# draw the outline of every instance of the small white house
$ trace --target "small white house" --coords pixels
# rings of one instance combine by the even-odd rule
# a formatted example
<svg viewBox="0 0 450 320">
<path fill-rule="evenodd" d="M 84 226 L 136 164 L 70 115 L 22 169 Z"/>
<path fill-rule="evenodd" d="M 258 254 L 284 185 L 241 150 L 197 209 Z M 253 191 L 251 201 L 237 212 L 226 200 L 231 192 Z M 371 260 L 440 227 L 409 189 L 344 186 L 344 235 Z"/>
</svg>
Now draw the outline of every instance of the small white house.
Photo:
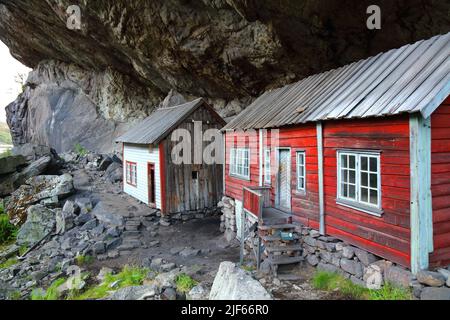
<svg viewBox="0 0 450 320">
<path fill-rule="evenodd" d="M 181 128 L 189 131 L 194 144 L 194 123 L 201 123 L 202 133 L 211 128 L 220 129 L 225 125 L 225 121 L 202 98 L 178 106 L 158 109 L 140 123 L 120 137 L 115 140 L 123 145 L 123 184 L 125 192 L 150 206 L 161 210 L 162 215 L 192 211 L 215 207 L 222 195 L 223 186 L 222 175 L 222 164 L 193 164 L 187 163 L 173 164 L 171 152 L 173 147 L 178 143 L 171 140 L 171 135 L 174 130 Z"/>
</svg>

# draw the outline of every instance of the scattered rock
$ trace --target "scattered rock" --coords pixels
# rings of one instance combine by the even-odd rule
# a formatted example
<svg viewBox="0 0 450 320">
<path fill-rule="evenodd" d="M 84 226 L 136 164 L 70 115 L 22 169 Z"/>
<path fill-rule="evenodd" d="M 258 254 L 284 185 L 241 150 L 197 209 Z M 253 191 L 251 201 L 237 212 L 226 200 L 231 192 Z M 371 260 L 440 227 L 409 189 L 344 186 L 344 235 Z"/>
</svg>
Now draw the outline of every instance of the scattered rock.
<svg viewBox="0 0 450 320">
<path fill-rule="evenodd" d="M 113 293 L 109 298 L 111 300 L 144 300 L 148 298 L 154 297 L 157 291 L 156 285 L 143 285 L 141 286 L 133 286 L 122 288 Z"/>
<path fill-rule="evenodd" d="M 385 270 L 385 281 L 388 282 L 398 285 L 405 288 L 408 288 L 411 282 L 414 278 L 413 274 L 409 271 L 404 269 L 397 266 L 388 266 Z"/>
<path fill-rule="evenodd" d="M 54 212 L 47 208 L 41 205 L 36 205 L 28 208 L 27 213 L 27 217 L 26 221 L 22 226 L 19 231 L 17 237 L 17 244 L 20 246 L 25 245 L 29 246 L 41 240 L 48 234 L 52 231 L 55 225 L 56 221 Z"/>
<path fill-rule="evenodd" d="M 234 263 L 225 261 L 220 264 L 219 269 L 214 280 L 210 294 L 209 300 L 272 300 L 272 298 L 266 290 L 258 281 L 254 279 L 243 270 L 235 265 Z"/>
<path fill-rule="evenodd" d="M 446 280 L 446 278 L 441 274 L 442 273 L 429 271 L 422 270 L 417 273 L 417 279 L 419 282 L 428 286 L 437 287 L 443 286 L 445 284 Z"/>
<path fill-rule="evenodd" d="M 422 289 L 421 296 L 420 295 L 421 300 L 450 300 L 450 288 L 442 287 L 439 288 L 435 287 L 426 287 Z"/>
<path fill-rule="evenodd" d="M 164 289 L 161 295 L 161 299 L 164 300 L 176 300 L 177 296 L 177 295 L 176 291 L 172 288 L 171 287 Z"/>
<path fill-rule="evenodd" d="M 99 201 L 93 210 L 92 213 L 98 220 L 104 223 L 109 226 L 123 226 L 124 224 L 124 217 L 119 214 L 115 213 L 114 204 L 106 201 Z"/>
<path fill-rule="evenodd" d="M 104 281 L 106 275 L 108 274 L 112 274 L 113 272 L 113 270 L 111 268 L 107 267 L 102 267 L 97 276 L 96 277 L 96 278 L 100 283 Z"/>
<path fill-rule="evenodd" d="M 188 300 L 208 300 L 209 296 L 209 292 L 205 287 L 204 285 L 200 284 L 194 287 L 187 293 L 186 298 Z"/>
<path fill-rule="evenodd" d="M 178 254 L 184 257 L 196 256 L 197 255 L 201 252 L 200 251 L 199 249 L 189 248 L 185 248 Z"/>
</svg>

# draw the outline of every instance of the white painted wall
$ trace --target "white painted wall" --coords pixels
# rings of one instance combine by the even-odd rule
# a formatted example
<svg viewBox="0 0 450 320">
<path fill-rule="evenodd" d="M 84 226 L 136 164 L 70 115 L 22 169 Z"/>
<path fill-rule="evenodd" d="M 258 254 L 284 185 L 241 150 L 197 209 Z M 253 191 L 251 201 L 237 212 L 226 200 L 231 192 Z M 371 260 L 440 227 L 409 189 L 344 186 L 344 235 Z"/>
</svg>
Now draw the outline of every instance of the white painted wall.
<svg viewBox="0 0 450 320">
<path fill-rule="evenodd" d="M 156 207 L 161 210 L 161 197 L 160 174 L 159 151 L 158 147 L 151 148 L 148 146 L 142 146 L 130 145 L 124 144 L 123 161 L 124 192 L 125 192 L 145 203 L 148 204 L 148 163 L 155 163 L 155 189 Z M 137 165 L 137 188 L 126 183 L 126 161 L 135 162 Z"/>
</svg>

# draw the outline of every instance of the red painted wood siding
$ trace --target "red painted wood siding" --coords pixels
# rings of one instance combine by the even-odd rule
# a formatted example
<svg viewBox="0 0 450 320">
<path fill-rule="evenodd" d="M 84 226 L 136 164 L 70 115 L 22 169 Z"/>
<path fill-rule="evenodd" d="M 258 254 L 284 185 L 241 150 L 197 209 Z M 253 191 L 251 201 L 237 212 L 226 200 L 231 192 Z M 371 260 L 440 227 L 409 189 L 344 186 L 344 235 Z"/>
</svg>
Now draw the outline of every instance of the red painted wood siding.
<svg viewBox="0 0 450 320">
<path fill-rule="evenodd" d="M 431 160 L 432 162 L 432 180 L 433 220 L 434 248 L 434 252 L 430 254 L 430 263 L 434 266 L 450 264 L 450 96 L 433 114 L 431 118 L 432 150 Z"/>
<path fill-rule="evenodd" d="M 409 123 L 409 117 L 406 115 L 387 118 L 332 121 L 324 123 L 324 180 L 326 233 L 340 238 L 385 258 L 408 267 L 410 263 L 410 210 Z M 343 206 L 336 203 L 337 189 L 337 153 L 338 149 L 360 149 L 380 151 L 382 201 L 382 208 L 384 212 L 380 218 L 364 212 Z"/>
<path fill-rule="evenodd" d="M 360 120 L 330 121 L 324 123 L 324 185 L 326 233 L 405 266 L 409 266 L 410 253 L 409 204 L 410 191 L 409 166 L 409 117 L 405 115 L 396 117 Z M 281 128 L 279 134 L 279 147 L 291 147 L 291 201 L 293 220 L 318 230 L 319 225 L 318 172 L 316 124 L 307 124 L 300 126 Z M 338 149 L 360 149 L 381 151 L 382 207 L 385 213 L 379 218 L 367 213 L 336 204 L 337 184 L 337 161 L 336 157 Z M 249 144 L 251 148 L 251 157 L 254 157 L 249 181 L 235 178 L 229 176 L 230 144 L 237 137 L 237 133 L 226 133 L 226 195 L 242 201 L 242 187 L 247 186 L 257 186 L 259 182 L 259 162 L 258 138 Z M 297 190 L 296 151 L 304 151 L 306 156 L 306 194 Z M 273 205 L 275 200 L 276 166 L 276 150 L 271 146 L 271 171 L 272 177 L 271 200 Z"/>
<path fill-rule="evenodd" d="M 243 136 L 238 133 L 230 132 L 225 133 L 225 142 L 226 146 L 225 157 L 225 195 L 241 201 L 243 196 L 243 187 L 255 186 L 259 186 L 259 140 L 258 136 L 252 137 L 246 137 L 243 145 L 237 143 L 239 136 Z M 250 179 L 247 180 L 230 176 L 230 151 L 233 144 L 237 147 L 246 147 L 250 149 Z"/>
</svg>

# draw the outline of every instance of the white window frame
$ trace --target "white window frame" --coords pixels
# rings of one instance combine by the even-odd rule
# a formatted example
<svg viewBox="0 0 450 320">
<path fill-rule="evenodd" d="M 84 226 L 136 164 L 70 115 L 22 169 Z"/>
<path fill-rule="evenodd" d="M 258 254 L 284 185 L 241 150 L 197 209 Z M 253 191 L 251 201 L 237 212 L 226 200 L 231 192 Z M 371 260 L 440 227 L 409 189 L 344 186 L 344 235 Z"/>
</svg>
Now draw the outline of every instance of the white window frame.
<svg viewBox="0 0 450 320">
<path fill-rule="evenodd" d="M 380 217 L 383 212 L 382 207 L 381 170 L 381 161 L 380 152 L 345 150 L 337 150 L 337 203 L 346 206 Z M 348 156 L 355 156 L 355 198 L 345 197 L 342 194 L 342 183 L 343 183 L 341 158 L 343 155 Z M 370 174 L 377 174 L 377 187 L 373 189 L 370 185 Z M 370 162 L 370 158 L 377 158 L 377 172 L 371 171 Z M 370 203 L 370 194 L 371 190 L 377 191 L 377 204 Z M 368 165 L 367 170 L 361 170 L 361 158 L 365 157 L 368 157 Z M 368 179 L 367 186 L 362 186 L 361 179 L 361 173 L 368 173 Z M 367 202 L 362 200 L 361 193 L 362 188 L 370 189 L 369 190 L 367 198 Z M 349 184 L 348 180 L 346 184 Z"/>
<path fill-rule="evenodd" d="M 271 152 L 270 148 L 266 147 L 265 149 L 264 147 L 264 184 L 269 185 L 271 184 Z"/>
<path fill-rule="evenodd" d="M 230 176 L 236 177 L 241 179 L 250 180 L 250 148 L 230 148 L 230 159 L 229 172 Z M 247 172 L 247 174 L 244 173 Z"/>
<path fill-rule="evenodd" d="M 306 192 L 306 152 L 304 151 L 297 151 L 296 154 L 296 161 L 297 181 L 297 191 Z M 300 164 L 299 157 L 302 156 L 303 160 L 303 164 Z M 300 184 L 301 179 L 303 179 L 303 186 L 301 186 L 301 182 Z"/>
</svg>

